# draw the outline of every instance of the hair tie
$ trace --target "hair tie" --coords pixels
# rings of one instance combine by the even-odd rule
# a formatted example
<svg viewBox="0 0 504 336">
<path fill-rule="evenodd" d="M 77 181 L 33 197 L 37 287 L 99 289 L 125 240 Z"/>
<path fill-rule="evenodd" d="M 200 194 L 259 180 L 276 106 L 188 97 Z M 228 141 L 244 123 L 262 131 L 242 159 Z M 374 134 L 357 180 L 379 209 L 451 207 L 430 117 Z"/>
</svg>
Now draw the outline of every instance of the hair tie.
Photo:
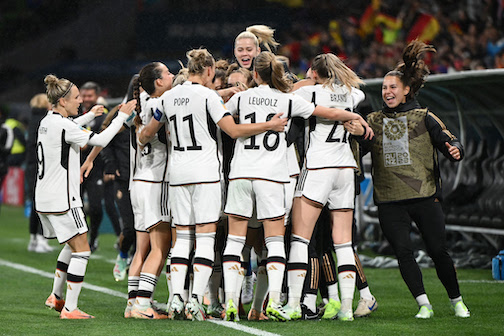
<svg viewBox="0 0 504 336">
<path fill-rule="evenodd" d="M 56 100 L 60 100 L 58 99 L 65 97 L 70 91 L 73 86 L 73 83 L 70 82 L 70 84 L 66 91 Z"/>
</svg>

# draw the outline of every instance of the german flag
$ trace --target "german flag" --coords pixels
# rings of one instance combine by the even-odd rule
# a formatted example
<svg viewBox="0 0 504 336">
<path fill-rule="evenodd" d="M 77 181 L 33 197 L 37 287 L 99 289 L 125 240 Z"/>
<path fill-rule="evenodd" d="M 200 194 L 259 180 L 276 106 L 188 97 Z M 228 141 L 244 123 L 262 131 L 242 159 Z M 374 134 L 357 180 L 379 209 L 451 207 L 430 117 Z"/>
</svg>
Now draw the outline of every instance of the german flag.
<svg viewBox="0 0 504 336">
<path fill-rule="evenodd" d="M 375 27 L 375 19 L 381 5 L 380 0 L 372 0 L 370 5 L 366 9 L 359 21 L 359 34 L 364 37 L 372 33 Z"/>
<path fill-rule="evenodd" d="M 440 25 L 438 21 L 434 16 L 427 14 L 420 14 L 415 23 L 409 32 L 407 38 L 408 43 L 416 39 L 426 43 L 429 43 L 436 37 L 440 30 Z"/>
</svg>

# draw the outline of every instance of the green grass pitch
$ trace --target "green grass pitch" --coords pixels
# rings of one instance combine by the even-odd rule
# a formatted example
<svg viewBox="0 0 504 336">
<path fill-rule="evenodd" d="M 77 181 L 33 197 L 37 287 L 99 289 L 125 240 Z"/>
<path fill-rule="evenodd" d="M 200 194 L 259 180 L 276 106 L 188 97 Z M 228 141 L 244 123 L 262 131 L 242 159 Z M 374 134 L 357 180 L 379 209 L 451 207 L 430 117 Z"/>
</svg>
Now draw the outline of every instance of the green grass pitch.
<svg viewBox="0 0 504 336">
<path fill-rule="evenodd" d="M 27 253 L 28 235 L 28 221 L 23 215 L 23 209 L 2 205 L 0 212 L 0 279 L 1 291 L 0 320 L 0 335 L 122 335 L 238 335 L 247 333 L 209 322 L 171 321 L 152 321 L 123 319 L 126 299 L 82 288 L 79 305 L 83 310 L 96 316 L 94 320 L 75 321 L 59 320 L 58 313 L 45 308 L 44 303 L 52 288 L 52 280 L 39 275 L 32 274 L 4 265 L 8 262 L 24 265 L 53 274 L 59 249 L 47 254 Z M 492 281 L 490 270 L 458 270 L 462 295 L 472 314 L 469 319 L 460 319 L 453 316 L 447 296 L 433 269 L 423 269 L 425 286 L 435 312 L 434 319 L 417 321 L 413 316 L 417 311 L 417 307 L 400 276 L 398 269 L 365 269 L 371 290 L 378 300 L 379 309 L 367 318 L 357 319 L 351 323 L 336 321 L 300 321 L 283 323 L 242 321 L 238 325 L 250 327 L 250 333 L 260 335 L 276 334 L 281 335 L 458 335 L 504 335 L 504 283 Z M 103 233 L 100 237 L 100 249 L 91 257 L 84 282 L 127 294 L 127 281 L 114 282 L 111 261 L 116 258 L 116 252 L 113 248 L 115 236 Z M 161 275 L 154 299 L 164 303 L 168 297 L 164 275 Z M 57 242 L 52 240 L 51 245 L 57 248 Z M 469 280 L 487 280 L 479 282 L 469 282 Z M 356 293 L 354 304 L 359 300 Z"/>
</svg>

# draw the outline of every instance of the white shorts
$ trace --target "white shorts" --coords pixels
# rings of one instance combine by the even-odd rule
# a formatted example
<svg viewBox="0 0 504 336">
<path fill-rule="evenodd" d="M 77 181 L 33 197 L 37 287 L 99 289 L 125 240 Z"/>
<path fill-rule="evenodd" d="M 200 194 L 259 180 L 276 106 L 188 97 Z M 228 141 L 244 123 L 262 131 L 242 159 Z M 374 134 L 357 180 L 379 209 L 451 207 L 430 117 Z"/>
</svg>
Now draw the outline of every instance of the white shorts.
<svg viewBox="0 0 504 336">
<path fill-rule="evenodd" d="M 169 222 L 170 220 L 169 216 L 168 195 L 168 182 L 156 183 L 141 181 L 133 181 L 131 185 L 131 189 L 130 193 L 131 197 L 131 202 L 134 214 L 135 230 L 145 232 L 154 226 L 161 222 Z"/>
<path fill-rule="evenodd" d="M 221 182 L 215 183 L 193 184 L 179 186 L 170 186 L 170 207 L 173 218 L 172 223 L 178 225 L 189 225 L 213 223 L 219 221 L 222 208 L 222 203 Z"/>
<path fill-rule="evenodd" d="M 310 170 L 304 169 L 301 173 L 296 190 L 295 197 L 299 197 L 303 196 L 312 201 L 319 203 L 323 206 L 327 203 L 329 210 L 354 209 L 355 191 L 355 174 L 353 168 L 327 168 L 325 169 Z"/>
<path fill-rule="evenodd" d="M 77 208 L 73 208 L 62 214 L 44 214 L 38 213 L 42 225 L 44 237 L 50 239 L 57 238 L 60 244 L 66 243 L 77 235 L 86 233 L 88 229 L 84 214 L 81 207 Z"/>
<path fill-rule="evenodd" d="M 229 182 L 227 202 L 225 209 L 226 214 L 250 219 L 253 214 L 254 204 L 255 202 L 257 213 L 257 220 L 260 221 L 275 219 L 285 215 L 285 205 L 284 184 L 270 181 L 246 179 L 236 179 Z"/>
</svg>

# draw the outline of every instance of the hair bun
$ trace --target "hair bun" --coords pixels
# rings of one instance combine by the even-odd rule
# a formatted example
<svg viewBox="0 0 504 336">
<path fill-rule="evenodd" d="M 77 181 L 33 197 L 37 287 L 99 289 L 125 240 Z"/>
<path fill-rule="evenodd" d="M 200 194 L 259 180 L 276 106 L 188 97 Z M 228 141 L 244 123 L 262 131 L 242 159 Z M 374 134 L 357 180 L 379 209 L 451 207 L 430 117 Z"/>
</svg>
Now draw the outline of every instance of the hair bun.
<svg viewBox="0 0 504 336">
<path fill-rule="evenodd" d="M 51 74 L 50 74 L 46 76 L 44 80 L 44 83 L 49 86 L 49 85 L 53 85 L 57 84 L 57 83 L 59 79 L 55 76 Z"/>
</svg>

